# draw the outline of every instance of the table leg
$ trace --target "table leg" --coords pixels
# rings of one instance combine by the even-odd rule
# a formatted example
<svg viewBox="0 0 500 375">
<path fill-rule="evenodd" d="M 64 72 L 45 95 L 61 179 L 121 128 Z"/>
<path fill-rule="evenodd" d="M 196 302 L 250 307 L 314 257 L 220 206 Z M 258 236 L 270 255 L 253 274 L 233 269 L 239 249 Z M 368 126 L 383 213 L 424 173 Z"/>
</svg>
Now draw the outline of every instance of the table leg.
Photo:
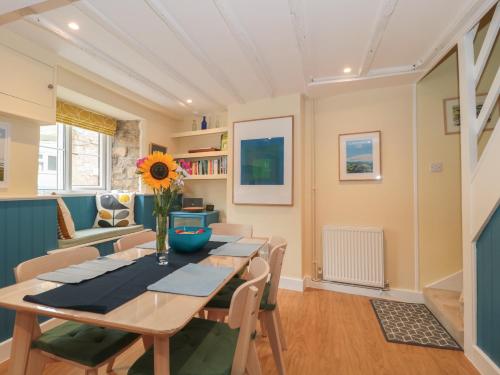
<svg viewBox="0 0 500 375">
<path fill-rule="evenodd" d="M 154 375 L 166 375 L 170 374 L 169 351 L 169 336 L 154 336 Z"/>
<path fill-rule="evenodd" d="M 16 375 L 25 374 L 28 361 L 33 334 L 36 323 L 36 315 L 31 313 L 18 311 L 16 313 L 14 330 L 11 351 L 9 369 L 9 375 Z"/>
</svg>

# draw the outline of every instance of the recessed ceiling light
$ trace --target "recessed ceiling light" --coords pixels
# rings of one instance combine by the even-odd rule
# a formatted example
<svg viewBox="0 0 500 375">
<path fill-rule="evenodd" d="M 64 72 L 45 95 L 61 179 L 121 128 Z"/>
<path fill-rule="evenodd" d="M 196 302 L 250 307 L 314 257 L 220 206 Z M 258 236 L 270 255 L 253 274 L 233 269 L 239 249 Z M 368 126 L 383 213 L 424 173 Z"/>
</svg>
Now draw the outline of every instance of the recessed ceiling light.
<svg viewBox="0 0 500 375">
<path fill-rule="evenodd" d="M 350 73 L 351 73 L 352 69 L 349 67 L 345 67 L 343 70 L 343 72 L 347 74 Z"/>
<path fill-rule="evenodd" d="M 192 99 L 188 99 L 185 101 L 189 104 L 190 104 L 194 101 Z"/>
<path fill-rule="evenodd" d="M 80 29 L 79 25 L 75 22 L 69 22 L 68 25 L 69 28 L 73 30 L 78 30 Z"/>
</svg>

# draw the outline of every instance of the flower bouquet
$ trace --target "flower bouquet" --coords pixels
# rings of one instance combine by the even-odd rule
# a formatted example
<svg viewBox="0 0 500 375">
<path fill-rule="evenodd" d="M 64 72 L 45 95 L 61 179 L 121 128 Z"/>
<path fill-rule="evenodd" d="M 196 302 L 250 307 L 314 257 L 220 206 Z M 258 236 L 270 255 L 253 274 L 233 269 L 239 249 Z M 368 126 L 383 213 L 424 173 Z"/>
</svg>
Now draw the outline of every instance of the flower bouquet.
<svg viewBox="0 0 500 375">
<path fill-rule="evenodd" d="M 183 188 L 183 179 L 187 174 L 174 160 L 172 155 L 156 151 L 145 157 L 137 160 L 137 174 L 141 175 L 142 181 L 153 190 L 154 196 L 154 201 L 153 214 L 156 219 L 156 250 L 157 260 L 159 265 L 164 265 L 168 264 L 167 257 L 168 254 L 166 241 L 167 233 L 169 209 Z"/>
</svg>

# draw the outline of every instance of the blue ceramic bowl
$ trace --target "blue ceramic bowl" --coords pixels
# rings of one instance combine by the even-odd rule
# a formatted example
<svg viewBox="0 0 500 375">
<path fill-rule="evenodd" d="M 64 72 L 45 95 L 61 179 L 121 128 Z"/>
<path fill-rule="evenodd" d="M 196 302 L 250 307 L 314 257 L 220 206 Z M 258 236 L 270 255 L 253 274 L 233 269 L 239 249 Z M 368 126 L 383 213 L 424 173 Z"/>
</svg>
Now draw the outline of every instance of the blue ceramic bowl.
<svg viewBox="0 0 500 375">
<path fill-rule="evenodd" d="M 170 248 L 177 252 L 186 253 L 192 253 L 201 250 L 204 246 L 209 240 L 212 233 L 212 229 L 207 227 L 193 227 L 186 226 L 182 227 L 175 227 L 169 229 L 168 238 L 168 243 Z M 203 233 L 184 234 L 176 233 L 176 230 L 181 230 L 187 232 L 195 232 L 200 229 L 204 229 Z"/>
</svg>

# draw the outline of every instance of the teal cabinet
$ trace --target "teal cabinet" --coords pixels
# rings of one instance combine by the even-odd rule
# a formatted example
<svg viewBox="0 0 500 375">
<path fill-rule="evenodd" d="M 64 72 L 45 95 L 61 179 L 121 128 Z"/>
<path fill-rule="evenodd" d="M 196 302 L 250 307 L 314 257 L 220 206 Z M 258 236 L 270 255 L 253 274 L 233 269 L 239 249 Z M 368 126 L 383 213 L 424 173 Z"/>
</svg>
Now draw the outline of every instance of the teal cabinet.
<svg viewBox="0 0 500 375">
<path fill-rule="evenodd" d="M 172 227 L 186 226 L 191 226 L 208 227 L 210 224 L 219 222 L 219 211 L 209 211 L 197 213 L 186 212 L 182 211 L 176 211 L 170 213 L 170 218 L 169 225 L 172 229 Z"/>
</svg>

